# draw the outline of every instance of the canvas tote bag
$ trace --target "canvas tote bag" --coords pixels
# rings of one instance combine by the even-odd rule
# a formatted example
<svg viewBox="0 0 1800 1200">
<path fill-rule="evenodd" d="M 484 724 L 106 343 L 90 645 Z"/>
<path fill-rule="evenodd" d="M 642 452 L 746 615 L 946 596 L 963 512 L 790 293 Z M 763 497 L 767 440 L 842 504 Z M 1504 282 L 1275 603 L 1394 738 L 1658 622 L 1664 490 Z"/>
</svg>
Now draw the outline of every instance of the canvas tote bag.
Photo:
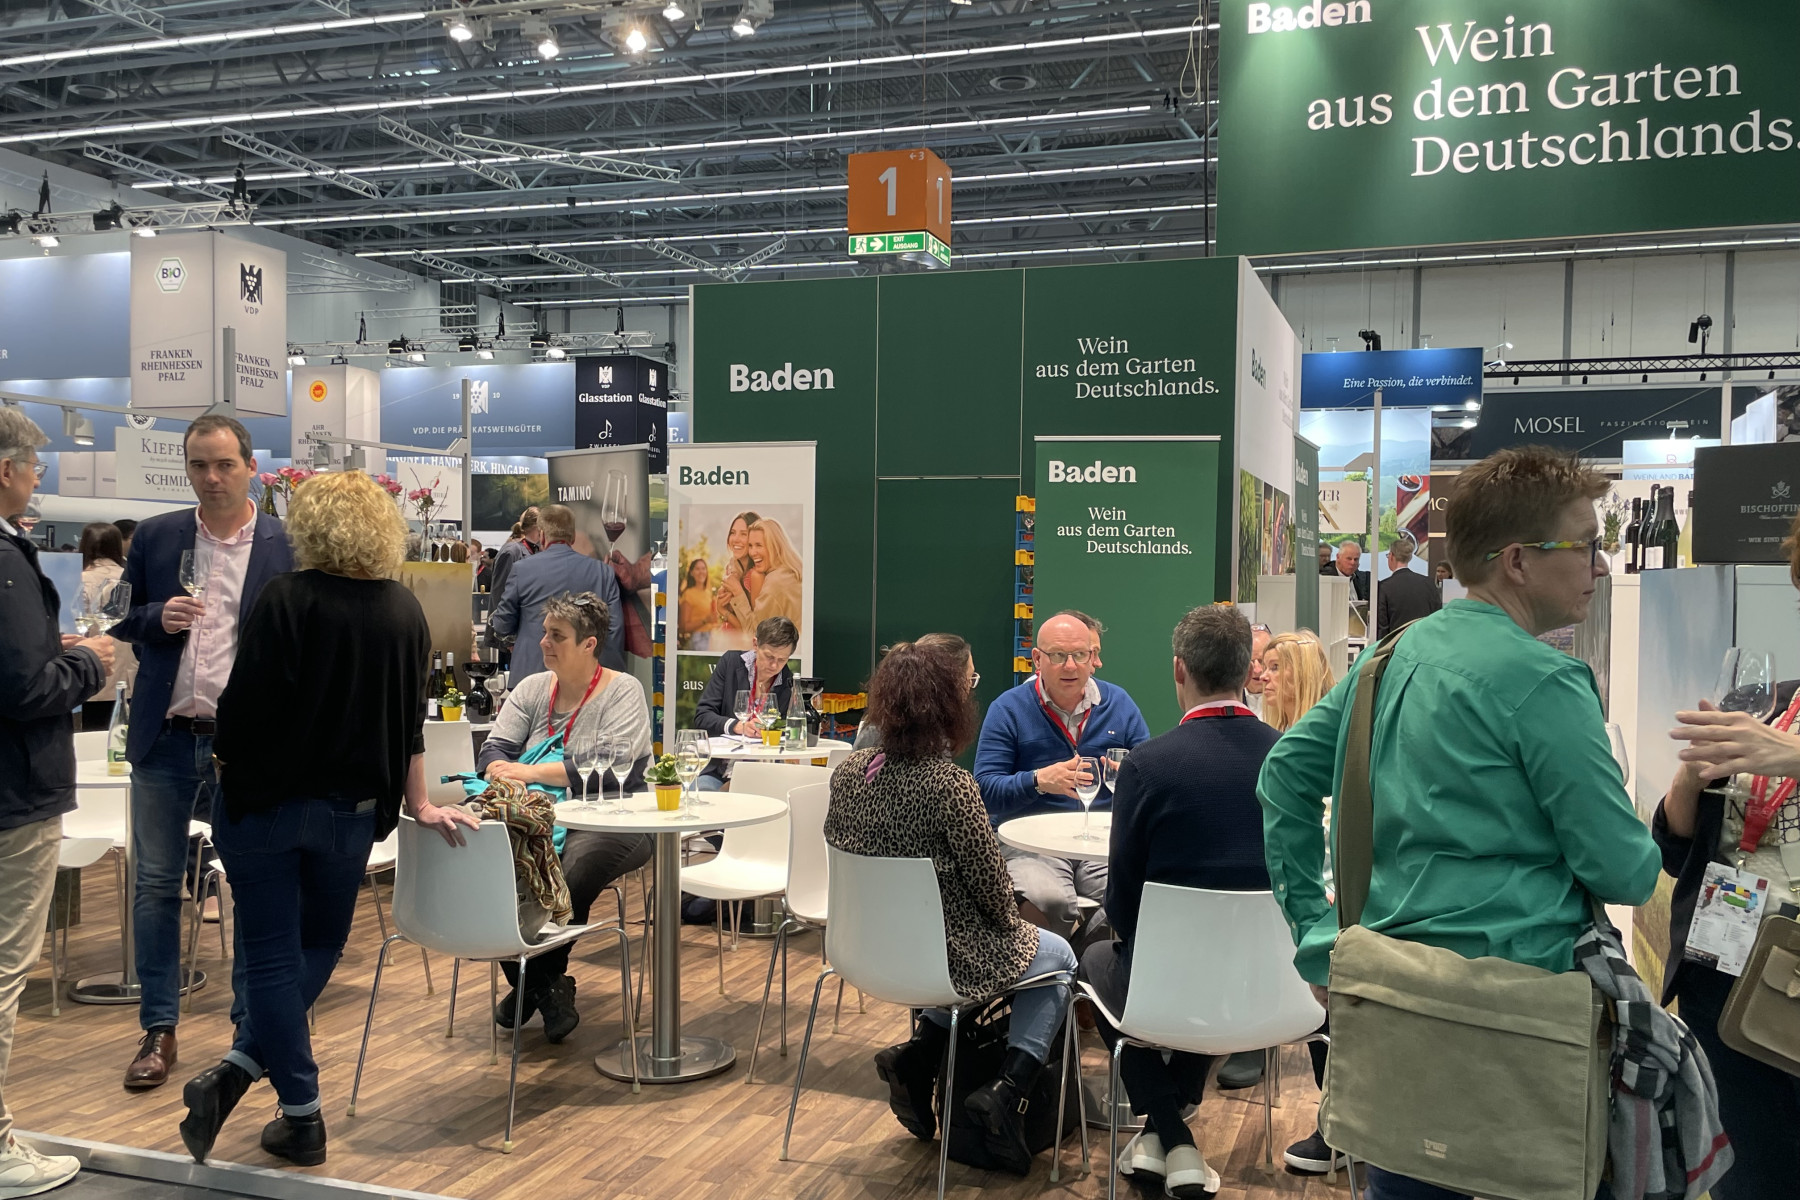
<svg viewBox="0 0 1800 1200">
<path fill-rule="evenodd" d="M 1387 1170 L 1460 1192 L 1502 1200 L 1592 1200 L 1605 1168 L 1610 1094 L 1610 1042 L 1604 1004 L 1584 971 L 1555 973 L 1497 958 L 1466 959 L 1453 951 L 1387 937 L 1358 924 L 1368 893 L 1372 867 L 1372 798 L 1369 769 L 1375 694 L 1401 629 L 1363 657 L 1358 672 L 1338 806 L 1334 864 L 1340 932 L 1331 956 L 1328 1012 L 1331 1037 L 1319 1113 L 1322 1132 L 1330 1146 Z"/>
<path fill-rule="evenodd" d="M 1744 971 L 1732 988 L 1718 1027 L 1718 1034 L 1727 1047 L 1793 1075 L 1800 1075 L 1800 922 L 1778 915 L 1764 920 Z"/>
</svg>

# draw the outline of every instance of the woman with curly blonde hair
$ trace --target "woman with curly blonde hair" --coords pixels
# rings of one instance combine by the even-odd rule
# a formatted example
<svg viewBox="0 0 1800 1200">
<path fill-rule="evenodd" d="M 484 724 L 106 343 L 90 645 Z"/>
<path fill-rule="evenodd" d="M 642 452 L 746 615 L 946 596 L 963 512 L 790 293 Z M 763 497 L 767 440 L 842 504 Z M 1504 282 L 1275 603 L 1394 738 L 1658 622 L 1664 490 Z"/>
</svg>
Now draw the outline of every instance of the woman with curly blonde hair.
<svg viewBox="0 0 1800 1200">
<path fill-rule="evenodd" d="M 256 1080 L 267 1073 L 279 1098 L 280 1115 L 261 1132 L 262 1149 L 302 1166 L 325 1161 L 325 1132 L 306 1014 L 326 984 L 343 950 L 371 847 L 396 827 L 403 803 L 413 819 L 461 845 L 459 824 L 476 825 L 471 815 L 427 802 L 422 744 L 430 634 L 418 599 L 394 579 L 403 561 L 406 527 L 392 498 L 363 472 L 315 475 L 295 492 L 286 525 L 300 570 L 270 580 L 244 623 L 231 675 L 218 703 L 214 752 L 220 780 L 212 812 L 213 839 L 231 880 L 245 969 L 247 1014 L 225 1059 L 186 1084 L 182 1141 L 203 1162 L 227 1116 Z"/>
<path fill-rule="evenodd" d="M 1335 681 L 1323 647 L 1317 635 L 1309 630 L 1279 634 L 1271 639 L 1263 651 L 1264 697 L 1264 720 L 1279 731 L 1287 731 L 1330 691 Z"/>
</svg>

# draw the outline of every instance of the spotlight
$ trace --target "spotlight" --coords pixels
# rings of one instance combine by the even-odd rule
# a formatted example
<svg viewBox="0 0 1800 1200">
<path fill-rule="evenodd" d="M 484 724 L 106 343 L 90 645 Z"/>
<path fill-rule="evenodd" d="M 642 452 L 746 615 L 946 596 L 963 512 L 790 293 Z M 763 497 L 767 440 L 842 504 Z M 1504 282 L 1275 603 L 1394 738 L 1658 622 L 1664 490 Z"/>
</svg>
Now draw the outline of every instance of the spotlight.
<svg viewBox="0 0 1800 1200">
<path fill-rule="evenodd" d="M 345 366 L 349 365 L 349 359 L 344 355 L 340 353 L 333 355 L 330 361 L 330 365 L 337 366 Z"/>
<path fill-rule="evenodd" d="M 551 345 L 545 348 L 545 356 L 551 360 L 564 360 L 567 356 L 567 352 L 563 347 L 555 345 Z"/>
<path fill-rule="evenodd" d="M 1477 400 L 1467 400 L 1464 405 L 1465 411 L 1472 412 L 1478 412 L 1481 408 L 1481 402 Z"/>
<path fill-rule="evenodd" d="M 475 352 L 478 348 L 478 340 L 472 332 L 461 336 L 459 339 L 457 348 L 459 352 Z"/>
<path fill-rule="evenodd" d="M 1774 380 L 1775 376 L 1775 372 L 1771 369 L 1768 374 L 1767 378 L 1770 380 Z"/>
<path fill-rule="evenodd" d="M 290 366 L 302 366 L 306 365 L 306 361 L 303 350 L 297 346 L 289 346 L 287 361 Z"/>
<path fill-rule="evenodd" d="M 1461 423 L 1461 428 L 1466 429 L 1474 429 L 1477 425 L 1477 420 L 1473 417 L 1465 417 Z"/>
<path fill-rule="evenodd" d="M 42 234 L 37 236 L 33 239 L 37 245 L 45 249 L 55 248 L 60 245 L 59 239 L 54 234 Z"/>
<path fill-rule="evenodd" d="M 445 18 L 444 25 L 446 33 L 451 40 L 460 43 L 465 43 L 473 40 L 475 33 L 469 18 L 460 13 Z"/>
<path fill-rule="evenodd" d="M 529 335 L 529 347 L 533 350 L 541 350 L 547 348 L 549 345 L 548 335 L 540 332 L 534 332 Z"/>
<path fill-rule="evenodd" d="M 426 354 L 421 350 L 415 349 L 410 351 L 406 354 L 406 358 L 413 363 L 421 364 L 426 361 Z"/>
<path fill-rule="evenodd" d="M 64 433 L 78 446 L 86 447 L 95 444 L 93 421 L 72 409 L 63 409 L 63 421 Z"/>
<path fill-rule="evenodd" d="M 116 202 L 107 208 L 95 212 L 93 216 L 93 227 L 96 232 L 112 231 L 121 227 L 123 211 L 120 205 Z"/>
<path fill-rule="evenodd" d="M 742 38 L 754 35 L 757 28 L 748 15 L 740 14 L 734 21 L 731 27 L 731 32 L 736 36 Z"/>
<path fill-rule="evenodd" d="M 1364 341 L 1366 350 L 1371 351 L 1379 351 L 1383 348 L 1381 335 L 1378 331 L 1371 329 L 1358 330 L 1358 336 Z"/>
<path fill-rule="evenodd" d="M 476 349 L 475 354 L 478 359 L 487 360 L 492 360 L 494 357 L 494 350 L 491 344 L 483 344 Z"/>
<path fill-rule="evenodd" d="M 647 48 L 648 40 L 641 27 L 633 26 L 627 32 L 624 39 L 625 45 L 630 53 L 637 54 L 641 53 Z"/>
<path fill-rule="evenodd" d="M 403 335 L 392 340 L 388 343 L 387 350 L 390 355 L 404 355 L 409 347 L 407 341 Z"/>
<path fill-rule="evenodd" d="M 141 238 L 153 238 L 157 236 L 157 231 L 154 227 L 148 226 L 140 226 L 133 230 L 134 235 Z"/>
<path fill-rule="evenodd" d="M 10 210 L 0 215 L 0 234 L 15 235 L 19 233 L 21 224 L 21 214 L 15 210 Z"/>
<path fill-rule="evenodd" d="M 560 55 L 560 45 L 554 30 L 547 22 L 540 18 L 534 18 L 522 23 L 521 32 L 527 42 L 532 44 L 541 60 L 552 60 Z"/>
<path fill-rule="evenodd" d="M 671 22 L 679 21 L 685 18 L 685 11 L 680 3 L 675 0 L 671 0 L 662 11 L 663 18 Z"/>
<path fill-rule="evenodd" d="M 1648 380 L 1648 376 L 1647 373 L 1643 373 L 1641 377 L 1641 382 L 1647 384 Z"/>
<path fill-rule="evenodd" d="M 1589 379 L 1588 375 L 1584 374 L 1581 380 L 1582 384 L 1585 385 L 1588 383 Z"/>
</svg>

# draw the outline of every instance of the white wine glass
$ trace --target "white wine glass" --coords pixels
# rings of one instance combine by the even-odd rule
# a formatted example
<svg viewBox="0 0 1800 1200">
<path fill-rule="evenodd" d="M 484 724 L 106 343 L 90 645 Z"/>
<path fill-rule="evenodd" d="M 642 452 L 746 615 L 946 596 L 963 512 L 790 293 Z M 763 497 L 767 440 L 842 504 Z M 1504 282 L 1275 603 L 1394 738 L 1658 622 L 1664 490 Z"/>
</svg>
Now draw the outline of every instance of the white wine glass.
<svg viewBox="0 0 1800 1200">
<path fill-rule="evenodd" d="M 610 811 L 622 814 L 630 811 L 625 802 L 625 784 L 635 765 L 636 759 L 629 744 L 622 744 L 615 747 L 609 768 L 619 788 L 619 795 L 615 805 Z"/>
<path fill-rule="evenodd" d="M 709 743 L 704 731 L 699 729 L 677 730 L 674 745 L 675 756 L 678 776 L 683 785 L 685 806 L 692 807 L 694 786 L 709 760 Z"/>
<path fill-rule="evenodd" d="M 121 578 L 104 583 L 96 590 L 92 612 L 98 627 L 91 636 L 106 633 L 130 613 L 132 590 L 130 583 Z"/>
<path fill-rule="evenodd" d="M 1076 840 L 1089 841 L 1100 840 L 1090 831 L 1091 817 L 1091 806 L 1101 790 L 1104 768 L 1102 759 L 1094 757 L 1083 757 L 1078 760 L 1078 776 L 1076 786 L 1076 795 L 1083 808 L 1083 820 L 1082 829 Z"/>
<path fill-rule="evenodd" d="M 1105 753 L 1105 783 L 1109 795 L 1115 791 L 1118 775 L 1129 753 L 1129 748 L 1115 746 L 1107 749 Z"/>
<path fill-rule="evenodd" d="M 191 597 L 200 597 L 204 590 L 205 578 L 205 570 L 200 552 L 194 549 L 182 550 L 178 572 L 178 583 Z"/>
<path fill-rule="evenodd" d="M 577 806 L 580 811 L 590 811 L 596 806 L 588 800 L 590 778 L 595 774 L 600 755 L 600 748 L 598 742 L 589 742 L 574 750 L 574 760 L 581 783 L 581 795 Z"/>
<path fill-rule="evenodd" d="M 1629 785 L 1631 776 L 1628 754 L 1622 729 L 1618 724 L 1609 722 L 1605 725 L 1611 754 L 1621 773 L 1621 781 L 1623 785 Z"/>
<path fill-rule="evenodd" d="M 737 721 L 741 725 L 749 720 L 750 715 L 751 695 L 749 689 L 740 689 L 735 692 L 733 707 L 733 711 Z"/>
</svg>

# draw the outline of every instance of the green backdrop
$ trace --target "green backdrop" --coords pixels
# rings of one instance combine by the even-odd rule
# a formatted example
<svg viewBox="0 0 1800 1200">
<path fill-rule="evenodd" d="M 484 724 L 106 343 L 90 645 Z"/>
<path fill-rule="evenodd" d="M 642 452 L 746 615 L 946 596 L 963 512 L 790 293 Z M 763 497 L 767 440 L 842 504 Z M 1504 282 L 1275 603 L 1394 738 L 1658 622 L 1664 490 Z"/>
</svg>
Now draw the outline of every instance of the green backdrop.
<svg viewBox="0 0 1800 1200">
<path fill-rule="evenodd" d="M 818 442 L 815 667 L 835 692 L 859 689 L 872 668 L 878 646 L 935 629 L 959 632 L 974 645 L 983 704 L 1011 685 L 1014 495 L 1032 492 L 1033 439 L 1039 434 L 1211 434 L 1220 436 L 1220 461 L 1231 462 L 1236 341 L 1237 260 L 1200 259 L 1014 270 L 889 274 L 861 278 L 699 286 L 693 290 L 694 432 L 698 441 L 813 440 Z M 775 381 L 785 363 L 795 372 L 829 370 L 831 387 L 779 391 L 731 390 L 734 364 Z M 1229 551 L 1195 592 L 1194 603 L 1229 596 Z M 1115 626 L 1131 619 L 1122 599 L 1101 617 Z M 1230 498 L 1219 483 L 1216 504 L 1229 516 Z"/>
<path fill-rule="evenodd" d="M 1379 0 L 1288 4 L 1222 0 L 1219 250 L 1247 255 L 1781 223 L 1800 216 L 1800 86 L 1793 65 L 1800 42 L 1800 6 L 1788 0 L 1700 3 L 1684 0 L 1522 0 L 1503 6 L 1469 4 L 1466 0 Z"/>
</svg>

